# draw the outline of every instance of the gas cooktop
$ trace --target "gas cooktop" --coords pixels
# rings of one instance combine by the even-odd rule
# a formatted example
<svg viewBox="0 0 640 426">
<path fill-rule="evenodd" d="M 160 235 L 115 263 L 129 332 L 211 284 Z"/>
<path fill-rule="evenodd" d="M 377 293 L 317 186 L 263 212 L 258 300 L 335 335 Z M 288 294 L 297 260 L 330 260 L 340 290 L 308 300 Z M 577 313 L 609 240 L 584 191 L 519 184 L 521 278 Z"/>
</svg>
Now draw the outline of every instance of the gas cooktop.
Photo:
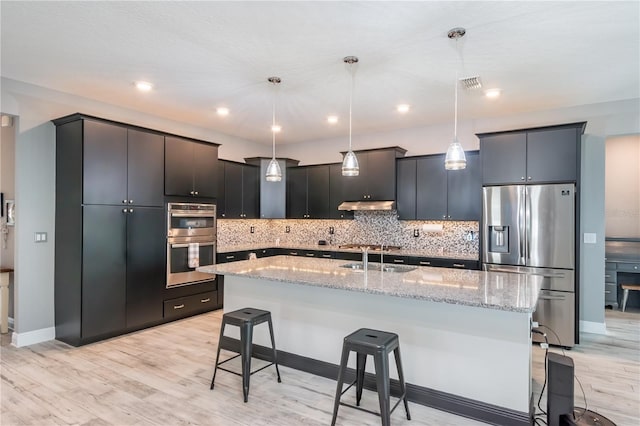
<svg viewBox="0 0 640 426">
<path fill-rule="evenodd" d="M 366 244 L 345 244 L 343 245 L 339 245 L 339 248 L 354 249 L 362 249 L 367 248 L 372 251 L 380 251 L 382 245 Z M 398 246 L 394 246 L 384 245 L 383 251 L 387 252 L 388 251 L 398 251 L 403 247 Z"/>
</svg>

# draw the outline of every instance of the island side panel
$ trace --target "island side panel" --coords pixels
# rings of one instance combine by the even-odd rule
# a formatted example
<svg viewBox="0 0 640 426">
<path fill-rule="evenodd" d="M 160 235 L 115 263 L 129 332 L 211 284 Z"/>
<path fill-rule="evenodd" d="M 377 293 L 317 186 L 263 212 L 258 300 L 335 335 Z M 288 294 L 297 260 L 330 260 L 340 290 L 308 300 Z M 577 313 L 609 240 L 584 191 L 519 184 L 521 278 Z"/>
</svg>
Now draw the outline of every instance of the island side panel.
<svg viewBox="0 0 640 426">
<path fill-rule="evenodd" d="M 531 394 L 531 361 L 530 314 L 386 296 L 228 275 L 225 279 L 225 312 L 250 306 L 272 312 L 277 349 L 338 365 L 343 338 L 357 328 L 364 327 L 399 333 L 405 376 L 408 383 L 445 392 L 510 409 L 528 413 Z M 254 343 L 270 347 L 267 327 L 257 327 L 254 331 Z M 225 334 L 231 337 L 240 337 L 233 326 Z M 397 378 L 395 366 L 391 359 L 391 376 Z M 355 367 L 355 356 L 351 356 L 351 365 Z"/>
</svg>

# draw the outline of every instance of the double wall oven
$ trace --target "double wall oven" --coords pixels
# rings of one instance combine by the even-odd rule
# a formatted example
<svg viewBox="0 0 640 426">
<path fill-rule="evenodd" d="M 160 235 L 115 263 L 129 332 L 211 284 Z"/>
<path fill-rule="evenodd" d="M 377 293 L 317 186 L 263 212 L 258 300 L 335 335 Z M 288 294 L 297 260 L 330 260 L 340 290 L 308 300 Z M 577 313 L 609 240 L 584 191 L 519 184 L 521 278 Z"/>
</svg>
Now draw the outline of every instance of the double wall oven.
<svg viewBox="0 0 640 426">
<path fill-rule="evenodd" d="M 200 282 L 213 280 L 214 276 L 196 271 L 197 266 L 215 265 L 216 251 L 216 206 L 212 204 L 186 203 L 168 203 L 167 208 L 167 288 L 193 284 Z"/>
</svg>

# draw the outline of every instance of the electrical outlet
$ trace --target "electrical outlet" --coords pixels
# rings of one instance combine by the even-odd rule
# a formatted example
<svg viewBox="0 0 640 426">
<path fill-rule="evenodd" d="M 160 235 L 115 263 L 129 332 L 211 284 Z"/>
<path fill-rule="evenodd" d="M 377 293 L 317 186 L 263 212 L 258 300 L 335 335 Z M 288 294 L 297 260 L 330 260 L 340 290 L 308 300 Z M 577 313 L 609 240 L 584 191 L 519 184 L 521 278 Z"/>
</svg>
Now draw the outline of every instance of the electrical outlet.
<svg viewBox="0 0 640 426">
<path fill-rule="evenodd" d="M 285 232 L 288 233 L 290 233 L 290 226 L 286 226 L 285 228 Z"/>
<path fill-rule="evenodd" d="M 475 236 L 475 235 L 474 231 L 467 231 L 465 238 L 468 241 L 473 241 Z"/>
<path fill-rule="evenodd" d="M 250 228 L 250 233 L 254 233 L 255 232 L 255 228 L 256 227 L 252 226 Z"/>
<path fill-rule="evenodd" d="M 413 231 L 413 236 L 415 237 L 419 237 L 420 233 L 419 234 L 419 229 L 417 228 L 416 227 Z"/>
<path fill-rule="evenodd" d="M 329 234 L 332 235 L 334 234 L 334 228 L 335 227 L 331 226 L 329 228 Z"/>
<path fill-rule="evenodd" d="M 47 241 L 47 232 L 35 232 L 34 235 L 34 242 L 39 243 L 43 243 Z"/>
</svg>

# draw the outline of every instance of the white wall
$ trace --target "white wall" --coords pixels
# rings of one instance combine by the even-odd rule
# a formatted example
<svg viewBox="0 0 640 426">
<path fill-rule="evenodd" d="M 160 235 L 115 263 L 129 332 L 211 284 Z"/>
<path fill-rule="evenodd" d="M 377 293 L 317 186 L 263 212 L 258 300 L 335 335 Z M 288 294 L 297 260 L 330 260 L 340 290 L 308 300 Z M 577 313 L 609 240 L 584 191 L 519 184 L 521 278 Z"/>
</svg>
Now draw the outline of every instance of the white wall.
<svg viewBox="0 0 640 426">
<path fill-rule="evenodd" d="M 79 112 L 200 139 L 221 143 L 220 157 L 239 161 L 248 156 L 270 156 L 270 147 L 217 133 L 213 131 L 163 119 L 123 108 L 3 78 L 0 82 L 0 111 L 20 117 L 16 140 L 16 248 L 15 257 L 17 271 L 15 275 L 16 295 L 15 329 L 24 339 L 17 341 L 26 344 L 52 336 L 54 323 L 54 260 L 55 128 L 49 120 L 75 112 Z M 604 136 L 640 133 L 640 108 L 637 100 L 593 105 L 492 119 L 462 122 L 459 127 L 459 137 L 465 149 L 477 149 L 475 133 L 577 121 L 589 121 L 587 133 Z M 399 145 L 409 150 L 408 155 L 414 155 L 444 151 L 451 138 L 452 126 L 448 124 L 358 137 L 354 141 L 355 150 L 382 146 Z M 278 156 L 300 159 L 305 164 L 341 161 L 338 152 L 346 148 L 346 138 L 279 146 Z M 36 231 L 45 231 L 51 236 L 48 243 L 35 245 L 32 234 Z"/>
<path fill-rule="evenodd" d="M 605 190 L 606 220 L 606 236 L 622 238 L 640 238 L 640 134 L 608 138 L 606 142 L 606 167 Z"/>
</svg>

